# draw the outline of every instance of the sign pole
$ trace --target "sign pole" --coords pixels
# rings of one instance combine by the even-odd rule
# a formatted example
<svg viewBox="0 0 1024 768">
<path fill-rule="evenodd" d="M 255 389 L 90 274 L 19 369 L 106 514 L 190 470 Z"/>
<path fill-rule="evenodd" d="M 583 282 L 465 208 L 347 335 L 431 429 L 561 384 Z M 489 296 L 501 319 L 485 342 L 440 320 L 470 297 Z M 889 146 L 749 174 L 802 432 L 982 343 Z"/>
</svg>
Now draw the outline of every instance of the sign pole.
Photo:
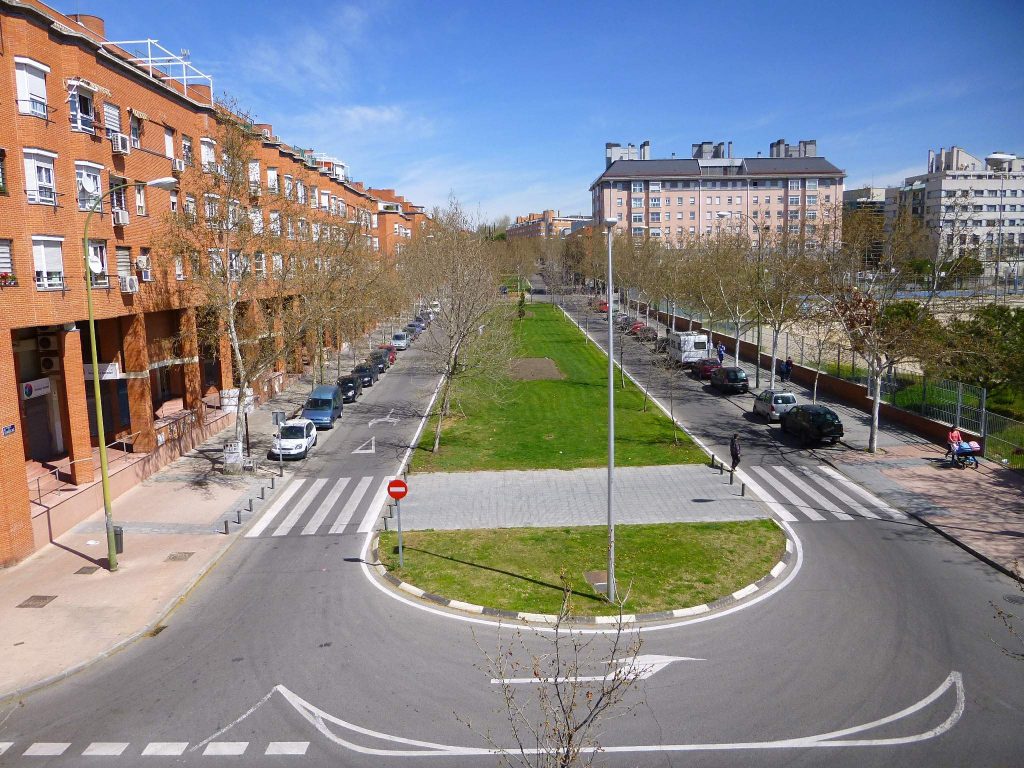
<svg viewBox="0 0 1024 768">
<path fill-rule="evenodd" d="M 387 492 L 390 497 L 395 500 L 396 513 L 397 519 L 397 528 L 399 563 L 399 568 L 404 567 L 404 551 L 400 507 L 400 499 L 404 497 L 408 491 L 407 483 L 403 480 L 396 478 L 388 483 Z"/>
<path fill-rule="evenodd" d="M 399 564 L 400 568 L 404 568 L 404 556 L 401 519 L 400 506 L 400 500 L 396 499 L 397 532 L 398 540 L 398 544 Z"/>
</svg>

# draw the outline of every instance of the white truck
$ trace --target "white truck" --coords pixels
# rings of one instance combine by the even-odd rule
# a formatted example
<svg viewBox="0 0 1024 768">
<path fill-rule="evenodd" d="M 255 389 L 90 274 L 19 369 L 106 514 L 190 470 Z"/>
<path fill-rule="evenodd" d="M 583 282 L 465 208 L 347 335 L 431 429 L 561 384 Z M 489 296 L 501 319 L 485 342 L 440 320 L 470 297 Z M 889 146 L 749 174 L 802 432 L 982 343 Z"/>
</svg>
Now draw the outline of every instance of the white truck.
<svg viewBox="0 0 1024 768">
<path fill-rule="evenodd" d="M 670 331 L 666 334 L 668 339 L 667 352 L 669 359 L 675 361 L 677 365 L 686 368 L 691 367 L 696 361 L 708 357 L 710 353 L 710 343 L 706 332 L 688 331 L 676 332 Z"/>
</svg>

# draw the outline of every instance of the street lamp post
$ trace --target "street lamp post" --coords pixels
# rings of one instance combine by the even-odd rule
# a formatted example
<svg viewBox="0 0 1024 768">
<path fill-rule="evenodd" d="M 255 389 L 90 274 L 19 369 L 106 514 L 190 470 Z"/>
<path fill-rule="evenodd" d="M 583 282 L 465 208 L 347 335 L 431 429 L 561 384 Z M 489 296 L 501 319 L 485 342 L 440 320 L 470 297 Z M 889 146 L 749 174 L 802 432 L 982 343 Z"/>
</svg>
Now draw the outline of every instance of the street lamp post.
<svg viewBox="0 0 1024 768">
<path fill-rule="evenodd" d="M 108 570 L 112 572 L 117 570 L 118 566 L 112 512 L 112 506 L 109 482 L 108 459 L 106 449 L 101 397 L 100 376 L 98 360 L 92 292 L 92 272 L 99 273 L 103 268 L 102 263 L 90 263 L 88 229 L 93 215 L 100 210 L 103 199 L 134 184 L 133 181 L 111 187 L 105 194 L 97 194 L 90 205 L 83 228 L 82 245 L 85 273 L 88 322 L 92 371 L 95 416 L 100 460 L 101 482 L 108 553 Z M 146 186 L 172 190 L 178 186 L 178 180 L 172 177 L 165 177 L 146 183 Z"/>
<path fill-rule="evenodd" d="M 762 262 L 761 237 L 761 226 L 759 222 L 748 214 L 740 212 L 726 211 L 718 211 L 715 215 L 719 218 L 731 218 L 735 213 L 749 220 L 753 225 L 758 234 L 757 263 L 757 276 L 756 289 L 759 295 L 761 281 Z M 757 309 L 756 339 L 757 349 L 755 357 L 755 388 L 760 388 L 760 377 L 761 371 L 760 358 L 762 341 L 761 312 L 760 297 L 758 294 Z"/>
<path fill-rule="evenodd" d="M 607 286 L 608 352 L 608 453 L 607 498 L 608 559 L 606 589 L 608 600 L 614 603 L 616 599 L 616 592 L 614 566 L 615 562 L 615 534 L 613 500 L 614 454 L 614 326 L 612 321 L 613 313 L 613 230 L 618 223 L 616 219 L 609 218 L 604 221 L 607 239 Z"/>
<path fill-rule="evenodd" d="M 999 286 L 1003 230 L 1003 210 L 1005 206 L 1004 189 L 1006 174 L 1005 164 L 1012 162 L 1017 156 L 1001 152 L 995 152 L 986 157 L 986 161 L 992 164 L 998 163 L 1000 167 L 999 175 L 1000 181 L 1000 192 L 998 200 L 998 222 L 996 252 L 996 260 L 994 280 L 994 302 L 998 303 Z M 1004 288 L 1004 300 L 1007 292 Z"/>
</svg>

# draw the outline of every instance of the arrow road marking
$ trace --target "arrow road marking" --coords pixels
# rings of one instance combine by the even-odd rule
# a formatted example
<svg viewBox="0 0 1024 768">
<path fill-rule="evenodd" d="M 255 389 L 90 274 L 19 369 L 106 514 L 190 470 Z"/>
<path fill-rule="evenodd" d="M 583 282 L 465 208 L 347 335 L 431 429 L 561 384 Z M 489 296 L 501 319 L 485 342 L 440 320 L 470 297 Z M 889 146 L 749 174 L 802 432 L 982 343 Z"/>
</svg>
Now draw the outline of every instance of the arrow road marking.
<svg viewBox="0 0 1024 768">
<path fill-rule="evenodd" d="M 397 424 L 400 419 L 392 416 L 395 410 L 393 407 L 389 412 L 387 416 L 377 418 L 369 421 L 368 425 L 371 429 L 375 424 L 380 423 Z"/>
<path fill-rule="evenodd" d="M 375 454 L 375 436 L 372 436 L 369 441 L 364 443 L 356 449 L 352 451 L 352 454 Z M 371 427 L 373 423 L 371 422 Z"/>
<path fill-rule="evenodd" d="M 690 657 L 681 657 L 657 655 L 638 655 L 634 660 L 626 659 L 616 660 L 610 663 L 626 667 L 633 664 L 637 673 L 637 679 L 647 679 L 676 661 L 705 661 L 705 659 Z M 491 684 L 523 684 L 559 682 L 558 678 L 549 678 L 527 677 L 529 678 L 491 679 Z M 607 675 L 598 675 L 561 678 L 561 682 L 585 682 L 602 681 L 615 675 L 611 672 Z"/>
</svg>

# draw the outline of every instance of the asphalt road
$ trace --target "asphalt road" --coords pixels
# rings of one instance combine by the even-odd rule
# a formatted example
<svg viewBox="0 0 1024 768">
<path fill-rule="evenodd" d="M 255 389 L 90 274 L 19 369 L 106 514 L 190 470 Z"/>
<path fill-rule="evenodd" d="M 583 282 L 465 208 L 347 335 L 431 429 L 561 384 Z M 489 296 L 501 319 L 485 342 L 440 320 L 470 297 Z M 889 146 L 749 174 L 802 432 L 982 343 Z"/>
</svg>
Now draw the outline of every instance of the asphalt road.
<svg viewBox="0 0 1024 768">
<path fill-rule="evenodd" d="M 499 645 L 494 626 L 439 614 L 396 598 L 365 577 L 363 529 L 377 521 L 373 501 L 398 466 L 438 380 L 414 347 L 323 439 L 283 491 L 302 481 L 268 521 L 260 517 L 166 623 L 166 629 L 86 671 L 0 712 L 0 765 L 153 765 L 474 766 L 497 764 L 495 755 L 469 753 L 495 743 L 511 745 L 497 689 L 483 659 Z M 601 765 L 772 766 L 1015 765 L 1024 753 L 1024 666 L 1004 655 L 992 640 L 1007 640 L 989 605 L 1016 591 L 1011 582 L 909 519 L 861 516 L 847 521 L 828 513 L 813 521 L 796 504 L 789 509 L 800 556 L 785 588 L 710 619 L 642 632 L 642 653 L 701 659 L 671 662 L 642 682 L 628 700 L 632 710 L 603 727 Z M 814 469 L 818 460 L 792 445 L 771 445 L 772 432 L 745 422 L 733 404 L 689 384 L 677 412 L 720 451 L 734 429 L 746 430 L 746 462 Z M 527 635 L 526 644 L 538 654 L 551 651 L 549 638 Z"/>
</svg>

